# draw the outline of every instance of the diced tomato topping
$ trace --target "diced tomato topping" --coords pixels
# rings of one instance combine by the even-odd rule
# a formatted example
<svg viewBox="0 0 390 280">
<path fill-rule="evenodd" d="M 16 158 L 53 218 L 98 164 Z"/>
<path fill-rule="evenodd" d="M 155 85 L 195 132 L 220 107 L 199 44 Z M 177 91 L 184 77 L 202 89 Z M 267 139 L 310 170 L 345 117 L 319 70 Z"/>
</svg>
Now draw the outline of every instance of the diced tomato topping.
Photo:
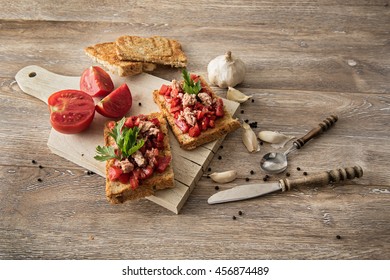
<svg viewBox="0 0 390 280">
<path fill-rule="evenodd" d="M 133 128 L 134 126 L 138 126 L 140 122 L 140 118 L 137 116 L 130 116 L 132 117 L 128 117 L 125 122 L 124 125 L 125 126 L 129 128 Z"/>
<path fill-rule="evenodd" d="M 116 121 L 112 121 L 108 122 L 107 126 L 110 131 L 114 128 L 116 123 L 114 122 Z"/>
<path fill-rule="evenodd" d="M 158 163 L 156 169 L 157 172 L 160 173 L 164 172 L 169 165 L 171 161 L 171 157 L 169 156 L 163 156 L 158 158 Z"/>
<path fill-rule="evenodd" d="M 191 81 L 192 79 L 195 83 L 199 80 L 199 76 L 195 74 L 190 74 L 190 75 Z"/>
<path fill-rule="evenodd" d="M 173 107 L 170 108 L 170 112 L 173 113 L 180 112 L 182 110 L 182 106 L 180 105 Z"/>
<path fill-rule="evenodd" d="M 176 97 L 176 98 L 171 99 L 170 104 L 171 107 L 175 107 L 176 106 L 181 105 L 182 101 L 180 98 Z"/>
<path fill-rule="evenodd" d="M 154 171 L 153 166 L 152 168 L 149 164 L 147 167 L 143 168 L 143 173 L 145 177 L 145 179 L 150 178 L 153 174 Z"/>
<path fill-rule="evenodd" d="M 176 98 L 178 96 L 179 90 L 177 88 L 173 88 L 170 94 L 173 98 Z"/>
<path fill-rule="evenodd" d="M 202 103 L 198 102 L 197 102 L 194 107 L 194 109 L 202 111 L 203 110 L 204 106 Z"/>
<path fill-rule="evenodd" d="M 187 133 L 189 129 L 189 125 L 183 120 L 175 119 L 175 123 L 183 133 Z"/>
<path fill-rule="evenodd" d="M 108 171 L 108 175 L 110 180 L 113 181 L 117 180 L 120 176 L 122 173 L 122 169 L 119 167 L 115 166 L 111 166 Z"/>
<path fill-rule="evenodd" d="M 169 95 L 172 89 L 170 85 L 167 85 L 163 84 L 160 89 L 159 92 L 159 94 L 164 95 Z"/>
<path fill-rule="evenodd" d="M 130 180 L 130 185 L 133 190 L 137 189 L 139 185 L 139 181 L 136 177 L 132 176 L 131 175 L 129 182 Z"/>
<path fill-rule="evenodd" d="M 165 136 L 163 132 L 159 131 L 157 135 L 157 141 L 159 142 L 163 142 Z"/>
<path fill-rule="evenodd" d="M 209 127 L 214 128 L 215 126 L 215 121 L 212 119 L 210 119 L 209 123 Z"/>
<path fill-rule="evenodd" d="M 155 126 L 159 127 L 160 126 L 160 122 L 158 118 L 154 118 L 150 120 Z"/>
<path fill-rule="evenodd" d="M 196 137 L 200 135 L 201 131 L 198 124 L 196 122 L 195 126 L 191 127 L 188 132 L 189 136 L 194 137 Z"/>
<path fill-rule="evenodd" d="M 135 177 L 138 181 L 141 177 L 141 169 L 138 168 L 133 170 L 133 176 L 131 177 Z"/>
<path fill-rule="evenodd" d="M 129 183 L 130 175 L 132 174 L 128 173 L 123 173 L 119 176 L 118 180 L 123 184 L 127 184 Z"/>
<path fill-rule="evenodd" d="M 209 127 L 210 119 L 208 117 L 204 117 L 201 122 L 201 127 L 202 131 L 208 130 L 206 129 Z"/>
<path fill-rule="evenodd" d="M 218 98 L 216 102 L 216 116 L 221 117 L 223 117 L 224 116 L 223 101 L 221 98 Z"/>
</svg>

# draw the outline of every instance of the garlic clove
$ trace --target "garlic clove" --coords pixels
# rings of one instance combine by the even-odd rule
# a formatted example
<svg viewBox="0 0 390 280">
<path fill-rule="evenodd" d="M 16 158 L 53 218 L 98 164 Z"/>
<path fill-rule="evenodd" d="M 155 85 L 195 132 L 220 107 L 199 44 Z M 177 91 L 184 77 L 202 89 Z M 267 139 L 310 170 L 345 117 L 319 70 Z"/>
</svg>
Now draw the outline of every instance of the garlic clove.
<svg viewBox="0 0 390 280">
<path fill-rule="evenodd" d="M 242 140 L 245 146 L 250 153 L 255 153 L 261 150 L 258 142 L 257 139 L 256 135 L 252 129 L 248 124 L 244 122 L 242 125 L 243 130 L 242 133 Z"/>
<path fill-rule="evenodd" d="M 227 183 L 232 181 L 236 179 L 237 177 L 237 171 L 233 170 L 228 170 L 230 171 L 219 172 L 215 172 L 209 175 L 209 176 L 214 182 L 219 183 Z"/>
<path fill-rule="evenodd" d="M 238 90 L 233 88 L 234 87 L 228 87 L 227 95 L 227 99 L 230 100 L 235 101 L 239 103 L 243 103 L 249 99 L 252 98 L 252 95 L 248 96 L 243 93 L 242 92 Z"/>
<path fill-rule="evenodd" d="M 258 138 L 263 141 L 266 142 L 271 143 L 273 148 L 280 148 L 284 147 L 286 143 L 295 138 L 294 136 L 288 136 L 278 132 L 272 131 L 260 131 L 258 134 Z"/>
</svg>

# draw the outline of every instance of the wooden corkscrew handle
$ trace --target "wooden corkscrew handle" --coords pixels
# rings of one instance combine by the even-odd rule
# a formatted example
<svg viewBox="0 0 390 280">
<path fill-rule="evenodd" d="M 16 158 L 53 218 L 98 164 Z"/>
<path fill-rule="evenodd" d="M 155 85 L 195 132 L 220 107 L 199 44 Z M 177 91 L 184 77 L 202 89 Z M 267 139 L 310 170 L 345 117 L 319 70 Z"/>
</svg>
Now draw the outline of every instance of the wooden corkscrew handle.
<svg viewBox="0 0 390 280">
<path fill-rule="evenodd" d="M 308 186 L 322 186 L 330 184 L 335 183 L 349 179 L 359 178 L 363 176 L 363 171 L 360 166 L 356 165 L 357 166 L 344 168 L 336 169 L 302 177 L 297 179 L 283 179 L 279 181 L 282 187 L 282 191 L 287 191 L 297 187 Z"/>
<path fill-rule="evenodd" d="M 293 142 L 294 145 L 299 149 L 304 146 L 307 142 L 313 138 L 318 136 L 329 129 L 338 119 L 338 116 L 334 115 L 331 115 L 320 123 L 319 124 L 316 128 L 314 128 L 311 130 L 304 136 L 300 138 Z"/>
</svg>

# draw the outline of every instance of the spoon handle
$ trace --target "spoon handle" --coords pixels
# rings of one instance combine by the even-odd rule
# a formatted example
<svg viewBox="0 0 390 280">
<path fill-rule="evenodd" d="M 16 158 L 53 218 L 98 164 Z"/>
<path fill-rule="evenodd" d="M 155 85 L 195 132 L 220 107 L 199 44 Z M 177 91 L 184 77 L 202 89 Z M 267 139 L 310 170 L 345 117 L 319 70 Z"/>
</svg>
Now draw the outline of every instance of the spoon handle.
<svg viewBox="0 0 390 280">
<path fill-rule="evenodd" d="M 359 178 L 363 176 L 363 171 L 360 166 L 356 165 L 357 166 L 344 168 L 336 169 L 302 177 L 297 179 L 283 179 L 279 181 L 282 187 L 282 191 L 287 191 L 297 187 L 308 186 L 322 186 L 334 183 L 338 183 L 347 179 Z"/>
<path fill-rule="evenodd" d="M 338 119 L 338 116 L 334 115 L 331 115 L 320 123 L 319 124 L 316 128 L 314 128 L 310 131 L 304 136 L 300 138 L 293 142 L 294 145 L 299 149 L 304 146 L 307 142 L 313 138 L 318 136 L 329 129 Z"/>
</svg>

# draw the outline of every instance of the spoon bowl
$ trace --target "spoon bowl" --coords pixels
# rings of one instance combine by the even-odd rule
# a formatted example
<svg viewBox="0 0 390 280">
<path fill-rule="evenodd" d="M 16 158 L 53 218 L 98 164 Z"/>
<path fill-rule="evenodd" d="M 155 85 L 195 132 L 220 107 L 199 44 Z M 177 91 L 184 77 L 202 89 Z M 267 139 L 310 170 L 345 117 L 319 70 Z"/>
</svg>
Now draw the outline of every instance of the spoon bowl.
<svg viewBox="0 0 390 280">
<path fill-rule="evenodd" d="M 283 153 L 279 153 L 271 152 L 266 154 L 265 154 L 261 160 L 260 164 L 262 169 L 268 173 L 274 174 L 279 173 L 280 173 L 286 170 L 287 166 L 287 158 L 285 154 Z"/>
</svg>

